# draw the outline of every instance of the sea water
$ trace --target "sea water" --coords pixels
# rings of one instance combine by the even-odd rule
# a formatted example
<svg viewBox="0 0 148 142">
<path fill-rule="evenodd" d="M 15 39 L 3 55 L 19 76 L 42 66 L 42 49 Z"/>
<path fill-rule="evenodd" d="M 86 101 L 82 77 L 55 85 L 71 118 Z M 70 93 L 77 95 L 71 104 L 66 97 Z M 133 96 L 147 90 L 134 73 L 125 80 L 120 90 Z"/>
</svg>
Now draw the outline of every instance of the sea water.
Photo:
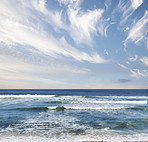
<svg viewBox="0 0 148 142">
<path fill-rule="evenodd" d="M 0 142 L 69 142 L 112 141 L 148 141 L 148 103 L 147 105 L 148 97 L 148 90 L 78 90 L 73 90 L 0 90 Z"/>
</svg>

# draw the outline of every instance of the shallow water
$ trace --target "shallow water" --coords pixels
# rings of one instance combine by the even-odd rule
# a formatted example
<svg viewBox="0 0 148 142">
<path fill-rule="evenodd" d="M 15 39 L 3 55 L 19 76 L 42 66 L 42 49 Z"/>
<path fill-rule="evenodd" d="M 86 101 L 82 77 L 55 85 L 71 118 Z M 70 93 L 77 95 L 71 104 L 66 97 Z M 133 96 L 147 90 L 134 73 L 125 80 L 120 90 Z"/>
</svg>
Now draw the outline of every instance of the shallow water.
<svg viewBox="0 0 148 142">
<path fill-rule="evenodd" d="M 77 142 L 82 141 L 133 141 L 148 141 L 148 106 L 147 102 L 148 98 L 148 90 L 0 90 L 0 141 L 41 141 L 56 141 L 63 142 L 73 141 Z"/>
</svg>

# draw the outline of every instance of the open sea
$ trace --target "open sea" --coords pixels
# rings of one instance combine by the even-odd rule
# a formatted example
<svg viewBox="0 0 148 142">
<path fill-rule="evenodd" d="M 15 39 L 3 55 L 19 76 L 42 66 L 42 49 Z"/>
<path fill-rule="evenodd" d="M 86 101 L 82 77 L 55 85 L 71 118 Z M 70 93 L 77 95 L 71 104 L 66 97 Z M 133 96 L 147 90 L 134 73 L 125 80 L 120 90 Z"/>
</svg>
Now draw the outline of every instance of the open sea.
<svg viewBox="0 0 148 142">
<path fill-rule="evenodd" d="M 148 141 L 148 90 L 80 90 L 75 89 L 73 90 L 52 90 L 6 90 L 2 89 L 4 90 L 0 90 L 0 142 L 87 142 L 110 141 L 114 142 L 129 141 Z"/>
</svg>

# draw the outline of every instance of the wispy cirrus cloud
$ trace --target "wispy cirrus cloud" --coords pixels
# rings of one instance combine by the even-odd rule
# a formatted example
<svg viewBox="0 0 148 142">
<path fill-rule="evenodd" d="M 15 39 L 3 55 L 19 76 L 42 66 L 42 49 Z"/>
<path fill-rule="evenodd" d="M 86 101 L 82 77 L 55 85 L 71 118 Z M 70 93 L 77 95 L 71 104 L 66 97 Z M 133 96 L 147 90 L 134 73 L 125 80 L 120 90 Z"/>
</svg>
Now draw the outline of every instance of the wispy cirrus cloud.
<svg viewBox="0 0 148 142">
<path fill-rule="evenodd" d="M 148 70 L 144 70 L 138 69 L 133 68 L 133 69 L 122 64 L 117 64 L 122 68 L 128 70 L 131 74 L 131 76 L 138 79 L 138 78 L 143 77 L 148 77 Z"/>
<path fill-rule="evenodd" d="M 27 6 L 31 8 L 29 9 L 33 9 L 33 7 L 35 11 L 38 12 L 39 17 L 38 18 L 37 20 L 41 23 L 39 24 L 42 24 L 44 20 L 44 23 L 51 25 L 54 30 L 57 31 L 60 29 L 66 29 L 68 28 L 66 24 L 65 25 L 64 20 L 62 15 L 62 11 L 56 11 L 58 10 L 52 11 L 48 10 L 46 4 L 47 6 L 46 2 L 47 4 L 47 0 L 33 0 L 35 1 L 31 1 L 31 5 Z M 37 17 L 37 15 L 34 15 L 34 17 Z"/>
<path fill-rule="evenodd" d="M 50 13 L 45 7 L 47 2 L 43 0 L 41 1 L 36 0 L 32 2 L 30 2 L 31 6 L 22 1 L 18 3 L 12 5 L 6 0 L 4 3 L 3 1 L 1 7 L 0 19 L 1 17 L 0 25 L 1 27 L 0 32 L 1 42 L 5 43 L 6 44 L 17 45 L 15 46 L 21 45 L 30 46 L 35 48 L 44 54 L 57 58 L 58 56 L 63 55 L 67 57 L 71 57 L 78 61 L 87 61 L 93 63 L 104 63 L 105 61 L 100 55 L 96 53 L 91 55 L 85 52 L 75 48 L 68 43 L 63 36 L 59 38 L 55 37 L 51 34 L 50 33 L 45 31 L 44 28 L 45 28 L 40 19 L 44 13 L 43 22 L 45 19 L 44 17 L 49 18 L 51 18 L 52 23 L 53 23 L 59 27 L 60 26 L 62 22 L 60 18 L 55 16 L 55 19 L 59 19 L 57 20 L 53 20 L 53 14 Z M 18 12 L 16 8 L 18 5 L 23 7 L 23 9 L 20 9 L 22 15 L 15 14 Z M 37 9 L 39 13 L 41 16 L 39 17 L 37 16 L 36 15 L 34 19 L 34 13 Z M 6 9 L 8 3 L 9 5 L 9 10 L 7 11 L 2 11 Z M 30 11 L 30 7 L 32 8 Z M 23 14 L 23 19 L 22 17 Z"/>
<path fill-rule="evenodd" d="M 59 3 L 62 4 L 66 5 L 70 4 L 74 4 L 74 2 L 76 6 L 79 5 L 82 0 L 58 0 Z"/>
<path fill-rule="evenodd" d="M 118 12 L 122 13 L 120 24 L 121 26 L 126 23 L 126 22 L 128 19 L 141 4 L 142 6 L 143 0 L 131 0 L 124 2 L 126 1 L 120 0 L 118 5 L 114 12 Z"/>
<path fill-rule="evenodd" d="M 130 57 L 129 60 L 133 62 L 137 60 L 138 58 L 138 56 L 136 54 L 134 57 Z"/>
<path fill-rule="evenodd" d="M 70 33 L 71 37 L 78 45 L 82 43 L 82 44 L 89 45 L 93 44 L 93 38 L 94 34 L 96 36 L 99 34 L 104 37 L 108 36 L 107 35 L 107 30 L 110 25 L 109 23 L 110 19 L 111 18 L 104 19 L 103 15 L 105 9 L 101 8 L 97 9 L 84 11 L 81 6 L 82 0 L 73 0 L 67 1 L 63 0 L 61 1 L 59 0 L 59 3 L 67 6 L 66 16 L 67 14 L 68 18 L 69 25 L 67 25 L 67 29 L 66 30 Z"/>
<path fill-rule="evenodd" d="M 126 67 L 126 66 L 122 64 L 118 64 L 121 68 L 126 69 L 128 69 L 128 67 Z"/>
<path fill-rule="evenodd" d="M 148 21 L 148 11 L 145 11 L 145 12 L 144 16 L 135 23 L 131 28 L 131 30 L 130 30 L 128 35 L 125 41 L 124 42 L 125 48 L 126 46 L 126 44 L 131 41 L 135 43 L 136 45 L 140 45 L 140 43 L 144 43 L 148 48 L 147 44 L 148 42 L 147 36 L 148 32 L 147 33 Z"/>
<path fill-rule="evenodd" d="M 91 34 L 97 34 L 97 24 L 99 20 L 100 20 L 103 13 L 103 9 L 89 10 L 85 12 L 82 10 L 81 9 L 79 5 L 74 3 L 75 4 L 71 3 L 73 4 L 68 5 L 68 10 L 67 12 L 70 24 L 70 31 L 71 36 L 76 43 L 92 43 L 92 38 Z M 100 32 L 101 33 L 102 33 L 101 29 Z"/>
<path fill-rule="evenodd" d="M 138 79 L 140 77 L 146 77 L 147 76 L 145 70 L 140 71 L 139 69 L 130 69 L 131 74 L 132 72 L 132 77 L 134 77 Z"/>
<path fill-rule="evenodd" d="M 140 60 L 141 62 L 147 66 L 148 66 L 148 57 L 142 57 Z"/>
</svg>

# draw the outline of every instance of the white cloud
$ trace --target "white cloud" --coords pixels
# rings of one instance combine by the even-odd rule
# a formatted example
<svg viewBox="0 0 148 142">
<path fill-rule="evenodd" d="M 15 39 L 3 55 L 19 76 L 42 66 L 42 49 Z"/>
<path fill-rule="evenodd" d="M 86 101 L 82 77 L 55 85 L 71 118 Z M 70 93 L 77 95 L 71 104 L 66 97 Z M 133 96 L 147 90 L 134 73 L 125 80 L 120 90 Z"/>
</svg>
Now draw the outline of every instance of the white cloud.
<svg viewBox="0 0 148 142">
<path fill-rule="evenodd" d="M 104 4 L 105 4 L 106 10 L 108 10 L 112 3 L 112 1 L 110 0 L 106 0 Z"/>
<path fill-rule="evenodd" d="M 91 55 L 89 55 L 86 53 L 78 50 L 74 48 L 66 42 L 65 38 L 61 38 L 60 40 L 60 44 L 62 44 L 59 46 L 63 47 L 64 51 L 66 51 L 65 54 L 65 56 L 71 56 L 77 60 L 80 61 L 87 61 L 93 63 L 104 63 L 108 61 L 104 59 L 100 56 L 100 55 L 96 53 Z"/>
<path fill-rule="evenodd" d="M 148 71 L 147 70 L 133 69 L 130 68 L 122 64 L 118 64 L 121 68 L 125 69 L 131 72 L 131 76 L 137 78 L 137 79 L 141 77 L 147 77 L 148 75 Z"/>
<path fill-rule="evenodd" d="M 70 33 L 71 37 L 77 44 L 81 44 L 81 43 L 85 44 L 90 45 L 93 43 L 93 35 L 97 35 L 98 33 L 102 36 L 106 37 L 107 35 L 107 29 L 109 28 L 110 24 L 109 25 L 110 18 L 104 19 L 103 18 L 104 9 L 87 10 L 87 11 L 82 10 L 82 9 L 80 6 L 82 0 L 77 0 L 79 1 L 74 0 L 68 1 L 63 0 L 63 3 L 66 4 L 68 9 L 67 10 L 68 19 L 70 23 L 68 31 Z"/>
<path fill-rule="evenodd" d="M 70 4 L 74 4 L 74 3 L 78 5 L 80 2 L 81 1 L 83 0 L 59 0 L 57 1 L 61 4 L 67 5 Z"/>
<path fill-rule="evenodd" d="M 122 18 L 120 24 L 121 25 L 125 24 L 127 20 L 134 12 L 141 4 L 142 6 L 143 0 L 130 0 L 125 3 L 125 1 L 120 0 L 118 6 L 117 11 L 123 12 L 122 13 Z"/>
<path fill-rule="evenodd" d="M 125 32 L 129 31 L 129 27 L 126 27 L 124 31 Z"/>
<path fill-rule="evenodd" d="M 139 58 L 138 57 L 136 54 L 134 57 L 129 58 L 129 60 L 134 62 L 135 61 Z"/>
<path fill-rule="evenodd" d="M 64 20 L 62 16 L 62 12 L 60 11 L 49 11 L 46 7 L 46 5 L 47 1 L 45 0 L 35 0 L 30 2 L 32 2 L 32 6 L 31 4 L 32 7 L 29 7 L 32 9 L 33 7 L 35 11 L 36 9 L 36 12 L 39 12 L 40 17 L 36 20 L 40 20 L 41 23 L 43 21 L 46 22 L 51 25 L 54 29 L 55 30 L 57 31 L 59 29 L 67 29 L 67 25 L 65 25 Z M 38 15 L 34 15 L 35 18 Z"/>
<path fill-rule="evenodd" d="M 146 38 L 148 31 L 147 33 L 148 21 L 148 11 L 145 11 L 145 13 L 143 17 L 137 21 L 135 25 L 133 26 L 129 32 L 128 36 L 124 42 L 124 43 L 126 47 L 127 42 L 131 41 L 138 45 L 143 42 L 143 43 L 147 44 L 148 40 L 147 42 L 148 39 Z"/>
<path fill-rule="evenodd" d="M 141 4 L 142 6 L 143 1 L 144 0 L 130 0 L 132 4 L 130 5 L 135 9 L 137 9 Z"/>
<path fill-rule="evenodd" d="M 145 77 L 146 76 L 145 72 L 141 71 L 138 69 L 130 69 L 131 74 L 132 72 L 132 77 L 139 78 L 140 76 Z"/>
<path fill-rule="evenodd" d="M 124 66 L 126 65 L 120 64 L 118 63 L 119 66 L 124 69 L 128 69 L 128 67 Z"/>
<path fill-rule="evenodd" d="M 100 18 L 100 20 L 98 22 L 98 30 L 101 36 L 107 37 L 107 31 L 110 26 L 111 25 L 114 23 L 109 23 L 110 19 L 111 18 L 106 19 Z"/>
<path fill-rule="evenodd" d="M 125 62 L 129 65 L 131 64 L 127 61 Z"/>
<path fill-rule="evenodd" d="M 148 57 L 144 57 L 139 60 L 147 66 L 148 66 Z"/>
<path fill-rule="evenodd" d="M 44 54 L 57 58 L 57 56 L 62 55 L 66 56 L 67 57 L 72 57 L 78 61 L 87 61 L 93 63 L 104 63 L 105 61 L 104 59 L 100 57 L 101 56 L 97 54 L 93 55 L 88 55 L 88 54 L 77 49 L 68 44 L 64 37 L 62 38 L 57 38 L 53 36 L 49 33 L 44 30 L 44 26 L 43 24 L 39 22 L 41 21 L 39 17 L 35 17 L 36 20 L 38 25 L 37 27 L 35 22 L 31 22 L 35 19 L 32 19 L 32 13 L 28 8 L 28 4 L 26 7 L 26 3 L 18 3 L 23 5 L 24 7 L 25 8 L 21 10 L 21 13 L 27 13 L 29 14 L 21 15 L 19 16 L 15 10 L 16 10 L 16 6 L 12 5 L 13 6 L 9 5 L 10 10 L 6 11 L 2 11 L 6 9 L 6 3 L 0 2 L 2 3 L 1 7 L 0 16 L 1 19 L 0 24 L 1 29 L 0 30 L 0 37 L 1 37 L 0 41 L 7 44 L 16 44 L 16 46 L 21 45 L 30 46 L 35 48 Z M 88 22 L 84 28 L 82 27 L 81 22 L 80 26 L 84 31 L 82 32 L 86 32 L 88 35 L 86 36 L 89 36 L 89 30 L 94 28 L 90 26 L 93 26 L 94 23 L 92 19 L 91 21 L 91 17 L 93 17 L 92 13 L 90 11 L 90 16 L 88 13 L 88 17 L 86 18 L 90 18 Z M 36 2 L 39 6 L 39 10 L 43 11 L 42 12 L 42 13 L 46 13 L 48 14 L 44 16 L 47 16 L 52 17 L 47 11 L 45 8 L 46 3 L 47 2 L 43 0 L 39 1 L 36 0 L 32 2 Z M 22 20 L 26 19 L 26 21 Z M 79 20 L 82 22 L 80 18 Z M 58 23 L 60 22 L 56 22 L 54 23 Z M 87 24 L 91 24 L 88 26 Z M 31 10 L 34 11 L 34 9 Z M 12 9 L 12 14 L 11 12 Z M 22 18 L 23 15 L 23 19 Z"/>
<path fill-rule="evenodd" d="M 108 51 L 105 49 L 104 52 L 106 55 L 109 55 Z"/>
<path fill-rule="evenodd" d="M 97 34 L 97 27 L 96 27 L 98 22 L 102 15 L 103 11 L 102 9 L 97 9 L 92 11 L 90 10 L 86 12 L 82 11 L 79 7 L 80 6 L 70 5 L 68 7 L 68 15 L 70 23 L 70 31 L 68 32 L 71 32 L 71 36 L 77 44 L 78 43 L 85 43 L 92 42 L 92 39 L 91 34 L 93 33 Z M 102 32 L 101 30 L 100 32 Z"/>
</svg>

